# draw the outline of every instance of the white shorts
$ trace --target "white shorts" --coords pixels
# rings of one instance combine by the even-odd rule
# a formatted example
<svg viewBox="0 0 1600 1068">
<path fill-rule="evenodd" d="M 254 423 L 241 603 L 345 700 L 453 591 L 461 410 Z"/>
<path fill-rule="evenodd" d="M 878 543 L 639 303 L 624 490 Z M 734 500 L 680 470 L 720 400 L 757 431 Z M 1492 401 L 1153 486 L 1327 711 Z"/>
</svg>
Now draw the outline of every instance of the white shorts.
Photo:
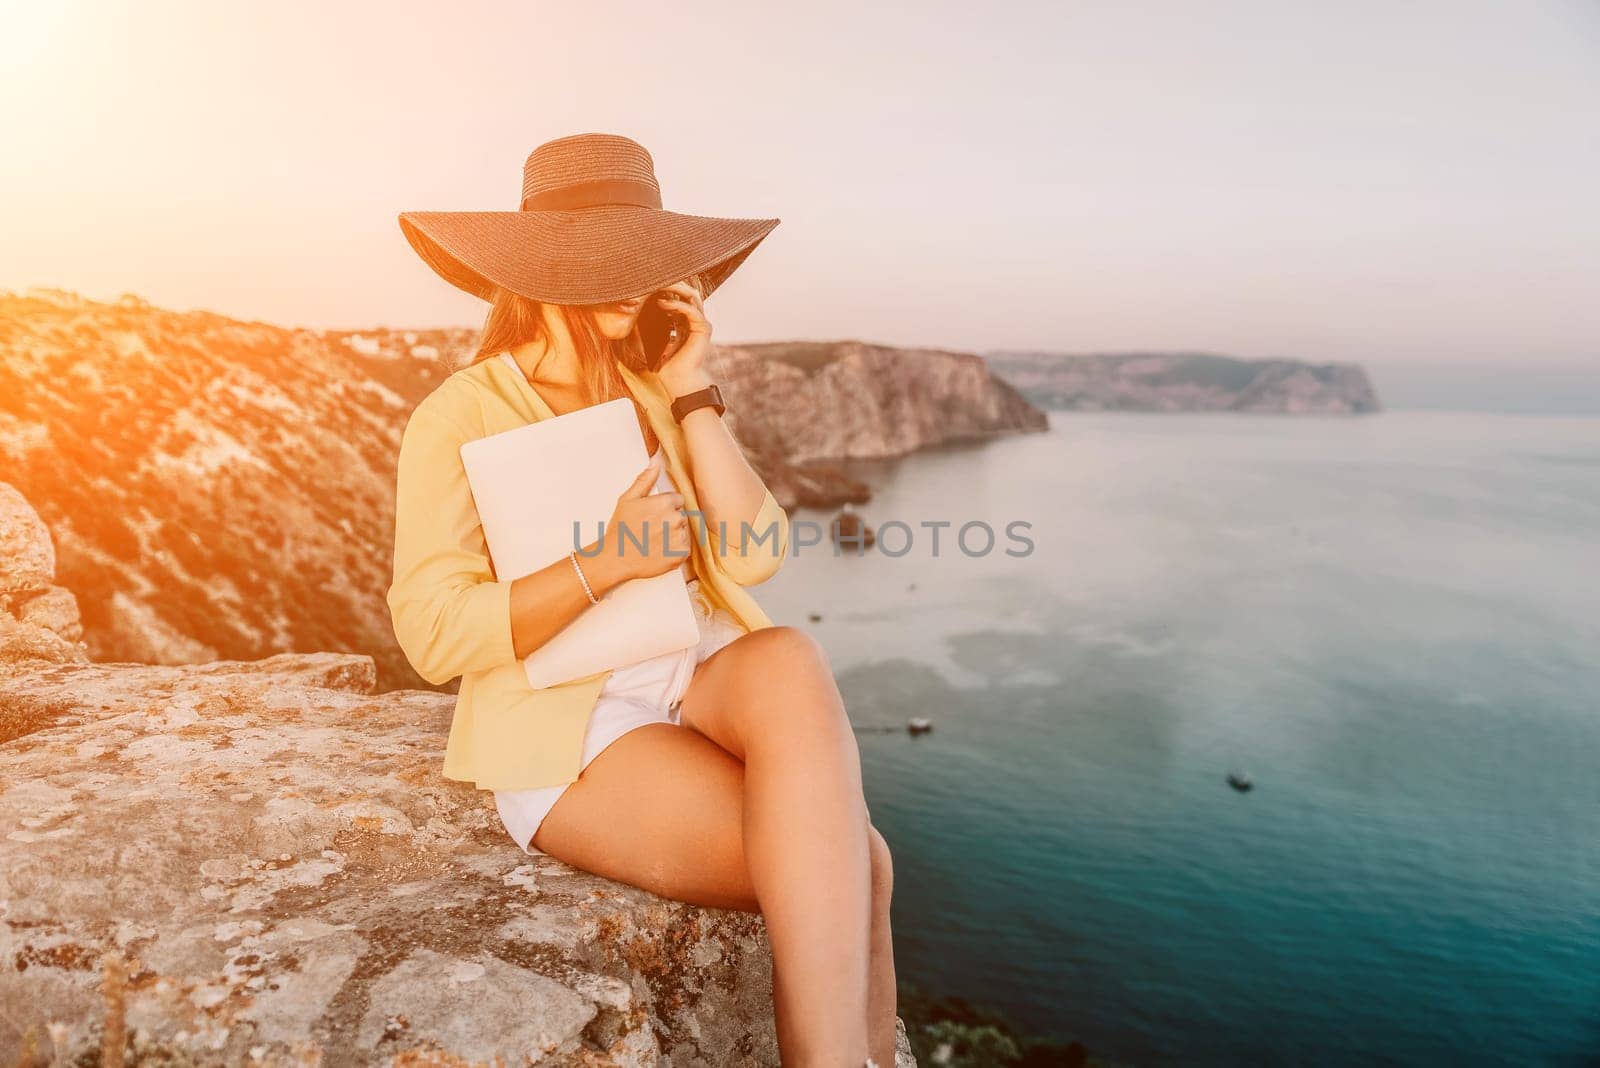
<svg viewBox="0 0 1600 1068">
<path fill-rule="evenodd" d="M 680 703 L 697 665 L 745 632 L 743 626 L 725 610 L 714 610 L 698 588 L 698 580 L 689 580 L 688 587 L 699 620 L 701 640 L 698 645 L 615 669 L 602 689 L 586 726 L 579 773 L 608 745 L 632 729 L 652 723 L 678 724 Z M 526 854 L 542 853 L 530 843 L 540 824 L 570 783 L 538 788 L 494 791 L 497 810 L 510 836 Z"/>
</svg>

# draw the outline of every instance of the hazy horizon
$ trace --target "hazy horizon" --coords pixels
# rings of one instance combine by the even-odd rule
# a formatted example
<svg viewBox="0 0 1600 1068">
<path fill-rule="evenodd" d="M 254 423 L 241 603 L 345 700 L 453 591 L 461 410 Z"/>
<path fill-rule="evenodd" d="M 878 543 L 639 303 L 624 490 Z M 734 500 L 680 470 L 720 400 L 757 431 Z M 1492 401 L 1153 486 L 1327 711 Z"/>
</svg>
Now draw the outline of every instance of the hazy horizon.
<svg viewBox="0 0 1600 1068">
<path fill-rule="evenodd" d="M 712 303 L 719 341 L 839 337 L 967 350 L 1190 350 L 1361 363 L 1401 384 L 1431 368 L 1600 371 L 1600 143 L 1590 123 L 1600 86 L 1600 7 L 1578 1 L 1289 7 L 1267 3 L 1018 5 L 989 13 L 951 5 L 862 9 L 829 3 L 781 13 L 718 3 L 687 12 L 645 4 L 606 12 L 479 3 L 421 15 L 368 5 L 211 6 L 171 3 L 13 7 L 0 16 L 0 85 L 28 106 L 12 116 L 0 172 L 0 288 L 62 287 L 102 301 L 130 291 L 159 305 L 312 328 L 478 326 L 484 305 L 439 281 L 408 248 L 394 220 L 400 210 L 513 210 L 524 156 L 539 141 L 586 129 L 628 133 L 652 151 L 669 209 L 785 220 Z"/>
</svg>

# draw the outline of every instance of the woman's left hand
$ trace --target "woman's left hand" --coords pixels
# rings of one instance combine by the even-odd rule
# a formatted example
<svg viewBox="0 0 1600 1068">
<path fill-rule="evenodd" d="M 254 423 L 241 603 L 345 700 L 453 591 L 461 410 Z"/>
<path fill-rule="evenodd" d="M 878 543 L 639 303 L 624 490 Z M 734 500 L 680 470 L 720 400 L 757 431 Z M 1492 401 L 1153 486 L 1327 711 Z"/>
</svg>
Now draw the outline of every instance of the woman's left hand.
<svg viewBox="0 0 1600 1068">
<path fill-rule="evenodd" d="M 651 296 L 664 311 L 681 316 L 687 322 L 688 334 L 671 356 L 658 367 L 657 373 L 663 384 L 675 398 L 707 387 L 713 381 L 706 366 L 712 330 L 703 308 L 703 300 L 697 290 L 684 280 L 664 287 L 663 291 L 677 296 Z"/>
</svg>

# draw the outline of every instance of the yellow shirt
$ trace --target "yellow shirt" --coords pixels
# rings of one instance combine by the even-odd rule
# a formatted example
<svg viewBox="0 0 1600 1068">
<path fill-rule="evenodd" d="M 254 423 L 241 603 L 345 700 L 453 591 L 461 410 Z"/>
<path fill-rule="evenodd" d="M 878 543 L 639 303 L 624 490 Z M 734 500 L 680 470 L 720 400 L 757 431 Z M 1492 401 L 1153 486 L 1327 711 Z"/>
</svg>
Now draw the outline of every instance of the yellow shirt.
<svg viewBox="0 0 1600 1068">
<path fill-rule="evenodd" d="M 523 376 L 496 357 L 483 359 L 450 375 L 415 407 L 403 434 L 398 461 L 393 580 L 386 597 L 399 645 L 418 674 L 434 685 L 462 676 L 442 767 L 444 777 L 471 782 L 486 790 L 535 788 L 573 781 L 580 770 L 582 744 L 587 721 L 610 670 L 544 689 L 531 686 L 514 652 L 510 612 L 512 577 L 495 575 L 459 453 L 461 443 L 556 415 Z M 736 520 L 726 522 L 727 548 L 722 546 L 716 529 L 691 517 L 691 561 L 712 606 L 726 608 L 750 631 L 774 625 L 746 589 L 774 575 L 788 551 L 789 519 L 768 489 L 746 540 Z M 690 510 L 698 509 L 685 438 L 670 412 L 671 398 L 655 374 L 621 369 L 631 392 L 644 408 L 665 453 L 668 472 Z"/>
</svg>

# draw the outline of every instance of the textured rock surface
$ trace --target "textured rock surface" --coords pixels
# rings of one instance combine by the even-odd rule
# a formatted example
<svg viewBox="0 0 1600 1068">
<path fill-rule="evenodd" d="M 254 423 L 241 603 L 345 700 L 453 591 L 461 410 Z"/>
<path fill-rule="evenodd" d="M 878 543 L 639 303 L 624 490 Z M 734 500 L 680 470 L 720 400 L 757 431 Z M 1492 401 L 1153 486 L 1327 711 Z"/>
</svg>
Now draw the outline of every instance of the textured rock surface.
<svg viewBox="0 0 1600 1068">
<path fill-rule="evenodd" d="M 61 663 L 85 663 L 88 659 L 76 599 L 68 589 L 55 584 L 56 561 L 52 538 L 40 516 L 14 486 L 0 482 L 0 672 L 21 667 Z"/>
<path fill-rule="evenodd" d="M 48 529 L 36 511 L 21 493 L 9 484 L 0 483 L 0 596 L 34 590 L 52 585 L 55 577 L 55 553 Z"/>
<path fill-rule="evenodd" d="M 776 1064 L 770 1009 L 770 958 L 759 916 L 678 904 L 520 852 L 500 827 L 490 795 L 438 776 L 452 699 L 426 690 L 371 694 L 376 671 L 367 657 L 323 654 L 190 666 L 65 663 L 15 671 L 0 683 L 0 913 L 0 1064 L 14 1064 L 27 1047 L 96 1063 L 108 1018 L 126 1024 L 121 1041 L 131 1063 L 699 1065 Z M 108 951 L 125 962 L 124 979 L 101 982 Z M 122 1009 L 108 1016 L 103 985 Z M 902 1064 L 913 1064 L 902 1034 Z"/>
<path fill-rule="evenodd" d="M 1290 359 L 1249 360 L 1201 353 L 1141 353 L 1078 355 L 1004 352 L 989 355 L 989 366 L 1035 402 L 1049 408 L 1074 410 L 1227 411 L 1289 414 L 1353 414 L 1379 411 L 1380 403 L 1365 370 L 1354 364 L 1316 364 Z"/>
</svg>

